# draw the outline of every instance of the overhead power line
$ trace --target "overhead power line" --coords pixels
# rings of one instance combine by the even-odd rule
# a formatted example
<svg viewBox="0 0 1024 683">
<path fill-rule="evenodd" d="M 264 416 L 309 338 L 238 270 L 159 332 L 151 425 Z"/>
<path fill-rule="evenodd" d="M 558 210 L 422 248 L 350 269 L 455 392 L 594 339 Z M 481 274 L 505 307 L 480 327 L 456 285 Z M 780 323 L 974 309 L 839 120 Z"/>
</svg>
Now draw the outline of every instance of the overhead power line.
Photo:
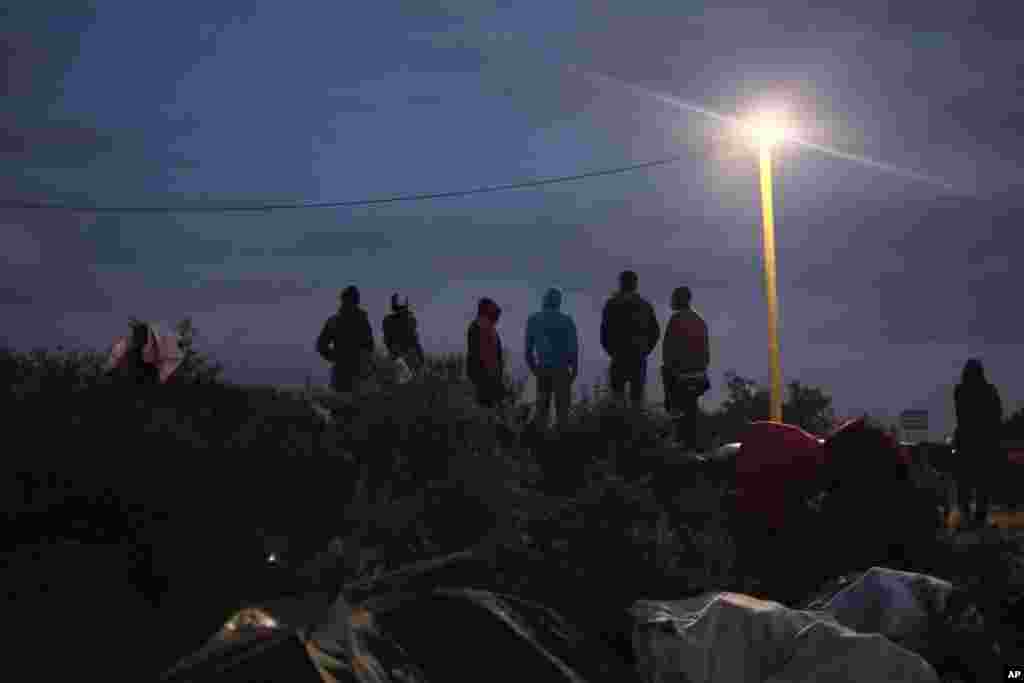
<svg viewBox="0 0 1024 683">
<path fill-rule="evenodd" d="M 201 213 L 262 212 L 280 210 L 323 208 L 344 208 L 403 202 L 460 197 L 506 190 L 529 188 L 624 173 L 673 163 L 682 159 L 683 155 L 676 156 L 624 166 L 581 173 L 573 175 L 544 178 L 461 190 L 427 193 L 410 194 L 355 200 L 224 205 L 188 204 L 177 206 L 105 206 L 75 205 L 8 199 L 0 200 L 0 209 L 49 210 L 89 213 Z"/>
</svg>

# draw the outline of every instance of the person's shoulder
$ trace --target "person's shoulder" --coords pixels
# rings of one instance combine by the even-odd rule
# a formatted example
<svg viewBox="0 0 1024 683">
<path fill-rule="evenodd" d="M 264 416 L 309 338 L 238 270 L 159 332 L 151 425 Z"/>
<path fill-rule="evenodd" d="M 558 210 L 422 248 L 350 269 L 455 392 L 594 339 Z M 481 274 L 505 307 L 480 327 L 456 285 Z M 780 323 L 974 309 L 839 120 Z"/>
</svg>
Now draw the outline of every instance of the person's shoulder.
<svg viewBox="0 0 1024 683">
<path fill-rule="evenodd" d="M 638 292 L 631 292 L 626 300 L 632 305 L 647 308 L 654 310 L 654 307 L 649 300 Z"/>
</svg>

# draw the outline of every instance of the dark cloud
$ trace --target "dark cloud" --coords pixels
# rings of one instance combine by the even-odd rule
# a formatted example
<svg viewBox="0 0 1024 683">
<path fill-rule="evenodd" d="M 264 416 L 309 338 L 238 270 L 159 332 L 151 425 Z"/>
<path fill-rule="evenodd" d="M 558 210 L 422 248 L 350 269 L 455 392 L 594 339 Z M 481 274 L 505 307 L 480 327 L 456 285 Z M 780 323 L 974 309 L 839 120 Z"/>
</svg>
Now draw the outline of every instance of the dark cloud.
<svg viewBox="0 0 1024 683">
<path fill-rule="evenodd" d="M 364 96 L 352 94 L 336 94 L 332 93 L 330 96 L 330 102 L 335 111 L 339 112 L 360 113 L 372 113 L 377 111 L 379 107 L 375 102 L 369 100 Z"/>
<path fill-rule="evenodd" d="M 59 93 L 61 77 L 67 67 L 79 53 L 81 33 L 95 20 L 96 12 L 92 2 L 69 0 L 60 4 L 59 10 L 36 3 L 19 3 L 6 5 L 0 12 L 0 55 L 5 73 L 5 95 L 22 107 L 31 102 L 39 103 L 51 101 L 52 96 Z"/>
<path fill-rule="evenodd" d="M 102 286 L 93 272 L 80 264 L 58 258 L 46 260 L 44 266 L 25 266 L 7 265 L 0 273 L 0 288 L 4 289 L 3 304 L 28 305 L 54 316 L 59 312 L 100 312 L 110 310 L 113 300 L 112 294 Z"/>
<path fill-rule="evenodd" d="M 862 203 L 859 213 L 870 218 L 861 224 L 829 222 L 831 229 L 818 237 L 833 256 L 797 270 L 791 281 L 794 286 L 849 302 L 849 315 L 812 335 L 817 342 L 851 339 L 877 329 L 888 342 L 897 344 L 982 342 L 992 344 L 1024 342 L 1024 321 L 1010 314 L 1014 292 L 1024 286 L 1021 276 L 1010 268 L 1010 254 L 1024 250 L 1024 237 L 1019 234 L 1024 208 L 1020 201 L 1005 195 L 984 200 L 952 199 L 945 200 Z"/>
<path fill-rule="evenodd" d="M 17 289 L 12 286 L 8 285 L 6 286 L 0 286 L 0 305 L 28 305 L 33 303 L 33 298 L 30 292 Z"/>
<path fill-rule="evenodd" d="M 428 106 L 439 105 L 445 100 L 441 95 L 433 94 L 420 94 L 418 95 L 411 95 L 406 98 L 406 102 L 410 105 L 415 106 Z"/>
<path fill-rule="evenodd" d="M 166 266 L 173 269 L 190 264 L 221 264 L 235 252 L 235 243 L 226 239 L 215 239 L 185 228 L 173 217 L 150 217 L 134 218 L 130 216 L 100 215 L 82 231 L 81 240 L 91 247 L 92 263 L 98 265 L 136 265 L 140 267 Z"/>
</svg>

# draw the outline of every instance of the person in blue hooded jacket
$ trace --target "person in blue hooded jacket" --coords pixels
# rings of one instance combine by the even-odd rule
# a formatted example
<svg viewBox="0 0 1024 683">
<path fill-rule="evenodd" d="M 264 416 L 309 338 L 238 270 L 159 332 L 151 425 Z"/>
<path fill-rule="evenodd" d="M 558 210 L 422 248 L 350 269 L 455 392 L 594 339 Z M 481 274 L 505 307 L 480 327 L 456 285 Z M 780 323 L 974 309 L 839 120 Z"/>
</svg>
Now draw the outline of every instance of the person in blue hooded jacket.
<svg viewBox="0 0 1024 683">
<path fill-rule="evenodd" d="M 526 363 L 537 379 L 537 404 L 536 425 L 542 429 L 547 429 L 552 399 L 554 395 L 558 427 L 564 427 L 567 422 L 571 398 L 571 387 L 579 372 L 579 348 L 577 330 L 572 318 L 560 310 L 562 302 L 562 292 L 552 287 L 544 294 L 542 310 L 531 315 L 527 320 L 525 345 Z"/>
</svg>

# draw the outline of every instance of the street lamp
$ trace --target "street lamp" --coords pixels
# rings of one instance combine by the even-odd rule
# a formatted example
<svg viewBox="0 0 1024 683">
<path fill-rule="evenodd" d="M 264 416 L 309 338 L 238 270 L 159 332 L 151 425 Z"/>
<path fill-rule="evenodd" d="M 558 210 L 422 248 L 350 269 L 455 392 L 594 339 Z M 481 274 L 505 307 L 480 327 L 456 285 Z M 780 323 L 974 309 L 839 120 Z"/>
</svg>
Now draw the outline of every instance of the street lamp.
<svg viewBox="0 0 1024 683">
<path fill-rule="evenodd" d="M 782 383 L 778 333 L 778 299 L 777 295 L 772 178 L 772 149 L 791 135 L 783 116 L 776 112 L 762 112 L 752 118 L 747 127 L 757 146 L 759 155 L 761 204 L 762 208 L 762 235 L 765 275 L 765 289 L 769 319 L 768 329 L 771 382 L 769 420 L 782 423 Z"/>
</svg>

